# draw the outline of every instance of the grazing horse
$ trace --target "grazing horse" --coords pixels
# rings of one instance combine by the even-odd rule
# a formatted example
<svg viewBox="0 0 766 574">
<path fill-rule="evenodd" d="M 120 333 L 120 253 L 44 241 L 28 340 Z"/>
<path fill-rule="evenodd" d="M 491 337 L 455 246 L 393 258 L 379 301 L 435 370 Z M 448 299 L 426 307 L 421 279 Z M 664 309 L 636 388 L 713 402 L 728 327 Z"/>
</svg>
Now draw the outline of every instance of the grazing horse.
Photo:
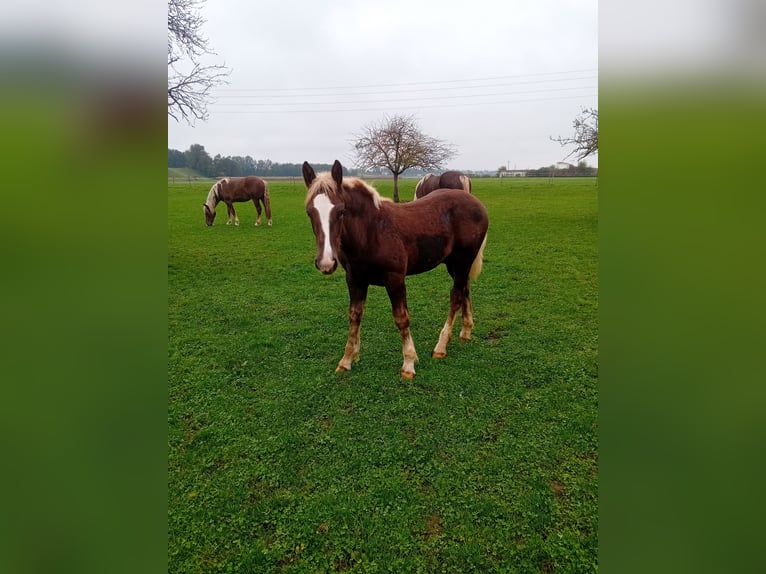
<svg viewBox="0 0 766 574">
<path fill-rule="evenodd" d="M 416 185 L 415 194 L 413 200 L 422 198 L 436 189 L 461 189 L 471 194 L 471 182 L 469 177 L 458 171 L 446 171 L 440 176 L 433 174 L 428 174 L 422 178 Z"/>
<path fill-rule="evenodd" d="M 256 226 L 261 224 L 261 202 L 265 209 L 268 225 L 272 225 L 269 189 L 266 181 L 256 176 L 249 176 L 245 177 L 228 177 L 220 179 L 211 188 L 203 205 L 206 224 L 212 227 L 216 214 L 216 206 L 221 200 L 226 204 L 228 211 L 227 225 L 231 224 L 233 219 L 235 225 L 239 226 L 239 220 L 233 206 L 233 202 L 244 202 L 252 200 L 257 212 Z"/>
<path fill-rule="evenodd" d="M 350 300 L 349 311 L 349 333 L 344 354 L 335 371 L 351 370 L 352 361 L 358 360 L 360 344 L 360 326 L 369 285 L 385 286 L 390 300 L 395 323 L 401 334 L 404 360 L 400 373 L 403 378 L 412 379 L 415 374 L 414 364 L 417 356 L 410 332 L 410 321 L 406 298 L 405 276 L 423 273 L 444 262 L 452 279 L 449 313 L 432 355 L 436 358 L 446 357 L 446 345 L 451 337 L 457 310 L 462 312 L 461 340 L 470 339 L 473 322 L 469 282 L 477 277 L 481 270 L 488 226 L 487 210 L 477 198 L 461 191 L 443 190 L 417 202 L 398 203 L 382 198 L 375 189 L 360 179 L 343 176 L 341 164 L 336 159 L 330 172 L 316 174 L 308 162 L 303 162 L 302 171 L 307 188 L 306 209 L 316 240 L 315 267 L 324 274 L 333 274 L 339 261 L 345 271 Z"/>
</svg>

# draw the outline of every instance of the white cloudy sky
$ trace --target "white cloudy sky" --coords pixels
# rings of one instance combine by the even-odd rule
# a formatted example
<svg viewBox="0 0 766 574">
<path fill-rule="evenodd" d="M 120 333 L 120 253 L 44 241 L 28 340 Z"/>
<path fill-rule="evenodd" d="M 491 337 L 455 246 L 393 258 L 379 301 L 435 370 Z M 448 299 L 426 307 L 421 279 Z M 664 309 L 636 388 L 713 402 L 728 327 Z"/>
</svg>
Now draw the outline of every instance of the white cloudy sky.
<svg viewBox="0 0 766 574">
<path fill-rule="evenodd" d="M 570 150 L 550 140 L 550 136 L 572 136 L 572 120 L 585 107 L 598 107 L 598 4 L 596 0 L 475 0 L 471 2 L 447 0 L 342 0 L 323 3 L 306 0 L 207 0 L 202 6 L 203 32 L 217 56 L 208 61 L 232 68 L 229 84 L 216 90 L 207 121 L 197 121 L 194 126 L 168 118 L 168 147 L 185 151 L 192 143 L 202 144 L 211 155 L 238 155 L 281 162 L 341 162 L 352 166 L 351 140 L 364 126 L 394 114 L 413 115 L 424 133 L 455 145 L 458 153 L 445 167 L 468 169 L 535 168 L 562 160 Z M 589 165 L 599 165 L 597 156 L 588 158 Z"/>
</svg>

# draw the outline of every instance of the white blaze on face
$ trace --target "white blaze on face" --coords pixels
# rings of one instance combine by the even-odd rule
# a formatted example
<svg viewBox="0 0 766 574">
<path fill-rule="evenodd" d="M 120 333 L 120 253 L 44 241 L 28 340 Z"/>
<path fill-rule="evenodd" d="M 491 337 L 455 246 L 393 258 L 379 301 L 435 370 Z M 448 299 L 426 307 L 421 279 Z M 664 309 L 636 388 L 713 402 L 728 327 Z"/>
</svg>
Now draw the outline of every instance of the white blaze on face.
<svg viewBox="0 0 766 574">
<path fill-rule="evenodd" d="M 312 202 L 319 215 L 320 223 L 324 237 L 324 241 L 321 260 L 318 263 L 320 268 L 329 269 L 333 264 L 334 259 L 331 246 L 330 237 L 330 216 L 331 212 L 334 207 L 327 196 L 323 193 L 317 195 Z"/>
</svg>

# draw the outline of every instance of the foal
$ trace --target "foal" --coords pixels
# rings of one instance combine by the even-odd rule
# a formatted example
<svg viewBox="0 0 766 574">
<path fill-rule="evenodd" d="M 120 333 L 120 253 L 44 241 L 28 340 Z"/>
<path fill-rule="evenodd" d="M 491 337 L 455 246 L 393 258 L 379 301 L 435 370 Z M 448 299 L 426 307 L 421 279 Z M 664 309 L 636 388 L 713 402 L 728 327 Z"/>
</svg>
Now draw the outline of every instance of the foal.
<svg viewBox="0 0 766 574">
<path fill-rule="evenodd" d="M 360 179 L 343 176 L 341 164 L 336 160 L 330 173 L 316 174 L 308 162 L 304 162 L 302 169 L 307 188 L 306 209 L 316 240 L 315 267 L 324 274 L 333 274 L 339 262 L 345 271 L 349 295 L 349 333 L 343 356 L 335 372 L 350 370 L 353 361 L 358 360 L 360 341 L 360 326 L 369 285 L 384 286 L 391 302 L 394 321 L 400 332 L 404 359 L 400 374 L 404 379 L 412 379 L 415 374 L 414 364 L 417 356 L 410 332 L 410 321 L 406 298 L 405 276 L 422 273 L 444 263 L 453 280 L 449 313 L 432 356 L 438 358 L 445 357 L 457 310 L 462 312 L 461 340 L 470 339 L 473 322 L 469 284 L 481 271 L 488 221 L 486 209 L 478 199 L 462 191 L 442 190 L 416 202 L 397 204 L 381 197 L 377 191 Z"/>
</svg>

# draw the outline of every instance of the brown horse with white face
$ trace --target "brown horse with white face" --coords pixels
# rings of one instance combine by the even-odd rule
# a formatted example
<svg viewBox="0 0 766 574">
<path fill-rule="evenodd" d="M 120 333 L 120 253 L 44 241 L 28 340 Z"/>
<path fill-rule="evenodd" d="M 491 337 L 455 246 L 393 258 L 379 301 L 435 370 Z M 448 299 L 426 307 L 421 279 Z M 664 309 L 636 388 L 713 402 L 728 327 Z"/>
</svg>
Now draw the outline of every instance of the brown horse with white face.
<svg viewBox="0 0 766 574">
<path fill-rule="evenodd" d="M 416 186 L 415 193 L 413 201 L 424 197 L 428 194 L 437 189 L 461 189 L 470 194 L 472 189 L 470 178 L 461 172 L 452 170 L 444 172 L 442 175 L 428 174 L 419 180 Z"/>
<path fill-rule="evenodd" d="M 358 178 L 343 177 L 341 164 L 336 159 L 330 172 L 317 175 L 306 161 L 302 166 L 304 180 L 307 186 L 306 208 L 316 239 L 315 267 L 325 274 L 333 274 L 339 262 L 345 271 L 350 300 L 349 311 L 349 333 L 344 354 L 335 371 L 350 370 L 359 353 L 360 341 L 360 326 L 369 285 L 385 286 L 391 302 L 394 321 L 401 334 L 404 360 L 400 373 L 403 378 L 410 379 L 415 375 L 414 365 L 417 356 L 410 332 L 410 320 L 406 297 L 405 276 L 429 271 L 443 262 L 453 280 L 448 317 L 442 329 L 432 356 L 438 358 L 446 356 L 446 347 L 451 337 L 455 318 L 459 309 L 462 313 L 461 340 L 470 339 L 473 322 L 469 283 L 480 274 L 488 225 L 487 211 L 479 200 L 463 191 L 443 190 L 416 202 L 398 204 L 381 197 L 375 189 Z"/>
<path fill-rule="evenodd" d="M 206 224 L 211 227 L 215 220 L 217 204 L 222 201 L 226 204 L 228 211 L 227 225 L 231 224 L 233 219 L 235 225 L 239 226 L 239 221 L 233 206 L 233 202 L 244 202 L 252 200 L 257 212 L 256 226 L 261 225 L 261 202 L 265 210 L 268 226 L 272 226 L 270 199 L 267 181 L 255 176 L 246 177 L 228 177 L 220 179 L 211 188 L 203 206 Z"/>
</svg>

